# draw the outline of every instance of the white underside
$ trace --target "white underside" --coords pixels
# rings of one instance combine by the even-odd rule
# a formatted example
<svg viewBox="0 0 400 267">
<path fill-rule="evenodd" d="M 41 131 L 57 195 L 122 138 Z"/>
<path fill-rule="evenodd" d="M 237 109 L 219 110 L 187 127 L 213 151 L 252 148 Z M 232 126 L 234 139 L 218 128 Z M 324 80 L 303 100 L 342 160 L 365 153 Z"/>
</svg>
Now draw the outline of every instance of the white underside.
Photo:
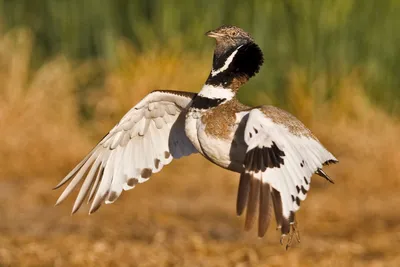
<svg viewBox="0 0 400 267">
<path fill-rule="evenodd" d="M 201 116 L 199 112 L 194 111 L 190 111 L 186 114 L 185 127 L 185 132 L 188 138 L 199 152 L 203 154 L 202 151 L 197 132 L 198 132 L 198 128 L 197 124 Z"/>
<path fill-rule="evenodd" d="M 233 128 L 228 138 L 219 138 L 215 136 L 209 135 L 205 130 L 206 126 L 201 122 L 201 111 L 189 111 L 186 117 L 185 128 L 186 135 L 195 147 L 201 154 L 209 159 L 214 163 L 222 167 L 227 168 L 231 165 L 231 153 L 232 142 L 239 123 L 242 119 L 249 112 L 243 112 L 237 113 L 236 124 Z"/>
<path fill-rule="evenodd" d="M 203 152 L 211 161 L 220 166 L 226 168 L 231 164 L 230 154 L 233 135 L 236 129 L 234 129 L 228 139 L 216 138 L 218 137 L 208 135 L 205 130 L 205 125 L 198 121 L 198 132 L 197 132 L 200 145 Z"/>
</svg>

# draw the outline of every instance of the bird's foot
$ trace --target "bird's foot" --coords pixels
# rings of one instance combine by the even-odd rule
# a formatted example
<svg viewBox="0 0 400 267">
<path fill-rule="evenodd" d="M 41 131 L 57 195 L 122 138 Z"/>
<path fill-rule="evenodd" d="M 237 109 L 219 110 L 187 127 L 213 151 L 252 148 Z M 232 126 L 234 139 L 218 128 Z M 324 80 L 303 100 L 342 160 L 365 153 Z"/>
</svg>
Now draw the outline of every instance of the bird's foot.
<svg viewBox="0 0 400 267">
<path fill-rule="evenodd" d="M 283 244 L 284 246 L 286 237 L 287 237 L 286 246 L 286 250 L 288 250 L 291 246 L 293 241 L 293 237 L 295 237 L 298 243 L 300 243 L 300 235 L 298 230 L 297 229 L 297 223 L 295 222 L 290 225 L 291 230 L 290 230 L 288 235 L 284 234 L 281 235 L 280 242 L 282 246 Z"/>
</svg>

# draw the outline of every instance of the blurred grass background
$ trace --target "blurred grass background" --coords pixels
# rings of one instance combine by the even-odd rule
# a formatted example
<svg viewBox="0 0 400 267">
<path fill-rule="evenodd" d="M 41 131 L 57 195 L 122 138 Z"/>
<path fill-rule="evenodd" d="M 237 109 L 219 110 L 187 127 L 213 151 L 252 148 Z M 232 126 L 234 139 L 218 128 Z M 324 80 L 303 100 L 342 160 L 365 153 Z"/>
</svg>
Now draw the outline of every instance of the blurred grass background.
<svg viewBox="0 0 400 267">
<path fill-rule="evenodd" d="M 374 0 L 366 2 L 361 0 L 320 1 L 313 0 L 301 1 L 293 0 L 275 1 L 271 0 L 229 1 L 200 1 L 190 2 L 179 0 L 166 1 L 158 0 L 145 1 L 113 0 L 63 0 L 59 1 L 43 0 L 41 4 L 28 0 L 0 0 L 0 16 L 4 29 L 23 26 L 29 27 L 35 39 L 33 58 L 34 67 L 46 60 L 61 53 L 76 59 L 105 58 L 109 63 L 118 64 L 117 49 L 119 40 L 125 38 L 141 51 L 151 51 L 155 48 L 177 51 L 209 52 L 212 43 L 202 36 L 206 29 L 211 29 L 223 24 L 239 25 L 252 33 L 264 51 L 266 59 L 262 74 L 257 77 L 250 86 L 251 90 L 268 90 L 269 95 L 280 103 L 285 104 L 287 74 L 294 66 L 304 69 L 308 84 L 323 75 L 326 79 L 325 90 L 310 92 L 328 98 L 335 94 L 338 82 L 352 71 L 357 68 L 371 100 L 392 113 L 399 113 L 400 85 L 399 67 L 400 23 L 398 16 L 400 9 L 400 2 L 395 0 L 380 1 Z M 242 96 L 251 101 L 251 92 Z"/>
<path fill-rule="evenodd" d="M 400 81 L 399 70 L 400 37 L 399 1 L 311 1 L 286 0 L 282 1 L 172 1 L 84 0 L 56 1 L 0 0 L 0 234 L 0 266 L 315 266 L 399 266 L 400 223 L 399 204 L 400 167 L 399 122 Z M 260 73 L 241 90 L 240 99 L 251 105 L 273 104 L 291 111 L 308 125 L 320 139 L 340 160 L 340 164 L 328 168 L 327 172 L 335 179 L 336 185 L 328 185 L 322 179 L 314 178 L 312 190 L 298 214 L 302 243 L 286 253 L 278 244 L 279 234 L 271 228 L 265 239 L 257 239 L 255 232 L 243 233 L 243 219 L 236 218 L 234 209 L 238 175 L 219 169 L 197 155 L 173 163 L 146 183 L 124 195 L 113 205 L 102 207 L 98 213 L 87 217 L 87 206 L 74 217 L 69 216 L 71 201 L 57 208 L 52 207 L 60 192 L 50 190 L 130 108 L 154 88 L 199 91 L 209 72 L 214 42 L 204 36 L 205 32 L 223 24 L 235 24 L 250 32 L 265 53 L 265 63 Z"/>
</svg>

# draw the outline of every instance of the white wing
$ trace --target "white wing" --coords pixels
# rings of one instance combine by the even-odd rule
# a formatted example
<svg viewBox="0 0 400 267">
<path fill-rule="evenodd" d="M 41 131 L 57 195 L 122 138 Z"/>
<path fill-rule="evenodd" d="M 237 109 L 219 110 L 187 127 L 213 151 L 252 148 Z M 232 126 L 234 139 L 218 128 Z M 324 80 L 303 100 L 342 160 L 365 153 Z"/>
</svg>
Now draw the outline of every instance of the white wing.
<svg viewBox="0 0 400 267">
<path fill-rule="evenodd" d="M 300 201 L 304 200 L 310 187 L 311 176 L 315 173 L 330 179 L 321 169 L 323 165 L 337 162 L 336 158 L 328 151 L 322 145 L 303 124 L 287 112 L 271 106 L 264 106 L 250 111 L 244 134 L 245 141 L 248 146 L 244 163 L 245 169 L 241 176 L 239 187 L 237 213 L 241 215 L 247 203 L 247 210 L 245 226 L 247 230 L 253 225 L 258 203 L 260 200 L 258 236 L 264 236 L 270 222 L 271 212 L 270 205 L 272 201 L 278 226 L 284 235 L 290 232 L 290 224 L 294 224 L 294 213 L 300 208 Z"/>
<path fill-rule="evenodd" d="M 184 122 L 187 108 L 196 94 L 187 92 L 169 91 L 153 91 L 128 112 L 121 120 L 99 143 L 55 188 L 58 188 L 72 179 L 57 201 L 56 205 L 60 203 L 70 194 L 80 181 L 84 179 L 73 208 L 72 213 L 77 211 L 90 191 L 88 202 L 93 200 L 90 210 L 90 214 L 98 209 L 104 200 L 107 204 L 113 202 L 118 198 L 122 191 L 134 188 L 137 183 L 142 183 L 148 180 L 152 173 L 160 171 L 164 165 L 169 164 L 173 158 L 178 158 L 198 152 L 187 137 L 184 130 Z"/>
</svg>

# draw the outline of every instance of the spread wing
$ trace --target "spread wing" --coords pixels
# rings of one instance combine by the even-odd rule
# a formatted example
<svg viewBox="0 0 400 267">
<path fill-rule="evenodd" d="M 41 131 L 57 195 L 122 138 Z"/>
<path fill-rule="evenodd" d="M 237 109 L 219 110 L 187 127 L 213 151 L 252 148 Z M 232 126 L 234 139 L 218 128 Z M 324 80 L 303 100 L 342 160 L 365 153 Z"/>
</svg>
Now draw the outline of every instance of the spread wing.
<svg viewBox="0 0 400 267">
<path fill-rule="evenodd" d="M 142 183 L 148 180 L 152 173 L 159 172 L 163 166 L 169 164 L 173 158 L 179 158 L 197 152 L 185 133 L 184 124 L 187 108 L 196 94 L 187 92 L 169 91 L 153 91 L 128 112 L 121 120 L 75 168 L 54 188 L 58 188 L 71 180 L 55 204 L 61 203 L 83 179 L 83 182 L 73 207 L 72 214 L 78 210 L 89 193 L 88 203 L 93 200 L 89 213 L 95 212 L 100 206 L 102 202 L 111 203 L 117 199 L 123 190 L 133 189 L 137 183 Z"/>
<path fill-rule="evenodd" d="M 283 236 L 290 232 L 290 225 L 294 223 L 294 213 L 300 208 L 300 202 L 304 200 L 310 187 L 311 176 L 316 173 L 330 180 L 322 170 L 323 165 L 337 162 L 336 158 L 328 151 L 322 145 L 303 124 L 287 112 L 271 106 L 263 106 L 250 111 L 244 134 L 245 140 L 248 146 L 244 163 L 245 170 L 241 175 L 238 192 L 237 213 L 241 214 L 247 204 L 245 228 L 250 229 L 254 222 L 257 211 L 257 203 L 259 203 L 259 211 L 258 236 L 263 237 L 269 225 L 273 206 L 277 223 Z"/>
</svg>

